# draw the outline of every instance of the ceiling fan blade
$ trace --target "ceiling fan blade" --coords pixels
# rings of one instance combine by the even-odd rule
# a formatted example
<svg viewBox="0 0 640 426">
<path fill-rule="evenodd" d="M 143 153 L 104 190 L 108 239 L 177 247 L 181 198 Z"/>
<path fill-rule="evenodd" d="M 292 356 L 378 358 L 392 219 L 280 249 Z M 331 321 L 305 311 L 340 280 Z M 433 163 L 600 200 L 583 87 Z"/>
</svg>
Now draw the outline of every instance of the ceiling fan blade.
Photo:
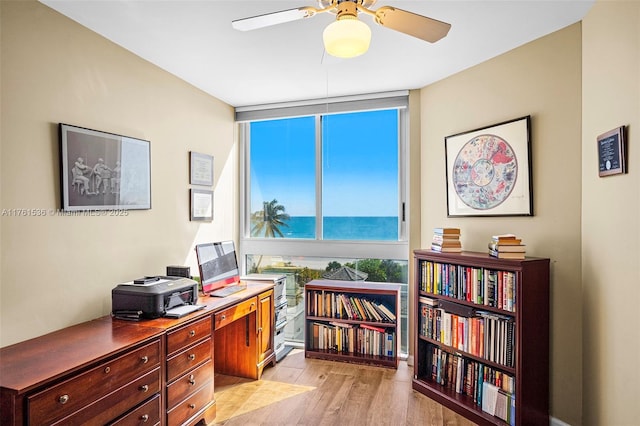
<svg viewBox="0 0 640 426">
<path fill-rule="evenodd" d="M 318 10 L 312 7 L 300 7 L 293 9 L 285 10 L 232 21 L 232 27 L 237 30 L 246 31 L 257 29 L 270 26 L 307 18 L 314 16 Z"/>
<path fill-rule="evenodd" d="M 436 42 L 446 36 L 451 26 L 451 24 L 440 21 L 390 6 L 384 6 L 376 10 L 375 15 L 375 21 L 382 26 L 401 32 L 432 43 Z"/>
</svg>

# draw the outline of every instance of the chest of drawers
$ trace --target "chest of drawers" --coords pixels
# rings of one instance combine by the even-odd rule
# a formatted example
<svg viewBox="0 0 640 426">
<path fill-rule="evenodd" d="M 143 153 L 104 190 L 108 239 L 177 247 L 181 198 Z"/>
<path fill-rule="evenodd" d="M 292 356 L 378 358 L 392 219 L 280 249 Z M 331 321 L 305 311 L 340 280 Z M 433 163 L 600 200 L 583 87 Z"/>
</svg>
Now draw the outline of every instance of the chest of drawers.
<svg viewBox="0 0 640 426">
<path fill-rule="evenodd" d="M 166 366 L 167 376 L 167 424 L 171 425 L 192 424 L 200 420 L 202 414 L 214 405 L 213 359 L 212 318 L 210 314 L 168 331 L 166 336 L 167 344 Z"/>
<path fill-rule="evenodd" d="M 0 412 L 3 424 L 17 425 L 30 424 L 36 425 L 71 424 L 106 424 L 114 422 L 124 422 L 128 419 L 146 420 L 146 424 L 159 424 L 161 416 L 158 403 L 161 393 L 162 331 L 151 328 L 141 328 L 130 325 L 115 326 L 101 321 L 91 321 L 18 344 L 0 349 L 2 383 Z"/>
<path fill-rule="evenodd" d="M 0 349 L 0 426 L 47 425 L 141 425 L 191 426 L 201 422 L 211 424 L 215 421 L 216 407 L 214 395 L 214 371 L 250 378 L 259 379 L 264 367 L 276 361 L 273 347 L 274 303 L 273 285 L 255 285 L 229 298 L 202 298 L 198 301 L 206 308 L 178 319 L 162 318 L 131 323 L 106 316 Z"/>
</svg>

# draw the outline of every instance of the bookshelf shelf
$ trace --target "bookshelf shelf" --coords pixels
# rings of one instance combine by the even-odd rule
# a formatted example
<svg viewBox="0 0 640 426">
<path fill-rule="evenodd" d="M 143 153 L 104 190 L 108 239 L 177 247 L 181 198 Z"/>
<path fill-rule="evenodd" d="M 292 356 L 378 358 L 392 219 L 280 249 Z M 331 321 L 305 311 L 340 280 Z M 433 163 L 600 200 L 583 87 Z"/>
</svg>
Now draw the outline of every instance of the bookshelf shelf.
<svg viewBox="0 0 640 426">
<path fill-rule="evenodd" d="M 313 280 L 305 285 L 305 357 L 366 364 L 397 368 L 398 364 L 400 293 L 400 285 L 387 283 L 338 281 L 334 280 Z"/>
<path fill-rule="evenodd" d="M 412 311 L 414 328 L 414 370 L 413 389 L 420 392 L 481 425 L 549 425 L 549 259 L 528 257 L 524 259 L 512 260 L 494 258 L 484 253 L 469 252 L 455 253 L 441 253 L 428 250 L 415 250 L 414 255 L 415 299 Z"/>
</svg>

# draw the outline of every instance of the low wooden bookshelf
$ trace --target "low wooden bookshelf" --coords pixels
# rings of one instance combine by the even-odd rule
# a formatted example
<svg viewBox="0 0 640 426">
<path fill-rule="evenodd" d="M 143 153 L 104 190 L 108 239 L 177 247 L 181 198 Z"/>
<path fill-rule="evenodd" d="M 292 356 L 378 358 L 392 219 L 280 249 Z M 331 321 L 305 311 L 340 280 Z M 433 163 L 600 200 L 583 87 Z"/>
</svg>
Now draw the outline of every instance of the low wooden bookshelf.
<svg viewBox="0 0 640 426">
<path fill-rule="evenodd" d="M 305 357 L 357 363 L 362 363 L 394 368 L 398 367 L 398 360 L 400 308 L 400 284 L 395 284 L 360 281 L 314 280 L 305 285 Z"/>
<path fill-rule="evenodd" d="M 468 252 L 456 253 L 440 253 L 427 250 L 415 250 L 414 254 L 415 280 L 415 300 L 412 312 L 414 328 L 414 389 L 481 425 L 549 425 L 549 259 L 528 257 L 522 260 L 497 259 L 485 253 Z"/>
</svg>

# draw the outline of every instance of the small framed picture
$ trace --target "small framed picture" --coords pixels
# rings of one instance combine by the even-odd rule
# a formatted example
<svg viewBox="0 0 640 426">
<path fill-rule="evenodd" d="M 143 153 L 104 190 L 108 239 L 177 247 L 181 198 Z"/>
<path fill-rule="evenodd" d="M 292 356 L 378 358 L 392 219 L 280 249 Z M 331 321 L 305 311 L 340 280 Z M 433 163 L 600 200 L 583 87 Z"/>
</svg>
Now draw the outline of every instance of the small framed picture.
<svg viewBox="0 0 640 426">
<path fill-rule="evenodd" d="M 599 169 L 599 177 L 626 173 L 626 164 L 625 129 L 623 125 L 617 128 L 600 135 L 597 138 Z"/>
<path fill-rule="evenodd" d="M 190 189 L 190 221 L 212 221 L 213 217 L 213 191 L 209 190 L 193 189 Z"/>
<path fill-rule="evenodd" d="M 195 152 L 190 152 L 190 184 L 194 185 L 213 186 L 213 170 L 214 165 L 213 156 Z"/>
</svg>

